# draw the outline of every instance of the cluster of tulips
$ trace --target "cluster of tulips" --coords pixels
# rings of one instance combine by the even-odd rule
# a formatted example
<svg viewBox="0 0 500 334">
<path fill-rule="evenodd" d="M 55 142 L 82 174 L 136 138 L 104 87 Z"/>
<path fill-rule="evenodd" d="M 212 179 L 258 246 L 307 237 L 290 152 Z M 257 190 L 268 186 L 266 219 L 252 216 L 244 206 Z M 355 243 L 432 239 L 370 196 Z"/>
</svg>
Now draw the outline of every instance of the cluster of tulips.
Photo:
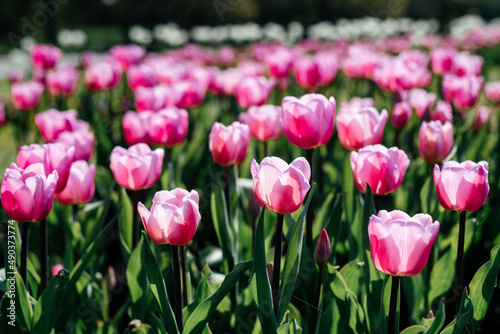
<svg viewBox="0 0 500 334">
<path fill-rule="evenodd" d="M 294 323 L 287 312 L 300 268 L 300 260 L 308 250 L 313 253 L 319 270 L 315 292 L 309 301 L 314 311 L 301 326 L 311 334 L 323 328 L 321 318 L 341 313 L 326 307 L 326 288 L 335 272 L 337 246 L 341 234 L 333 235 L 318 202 L 336 187 L 343 198 L 355 197 L 355 185 L 368 215 L 362 229 L 349 231 L 349 238 L 366 239 L 369 243 L 368 258 L 357 259 L 391 277 L 392 293 L 387 319 L 363 323 L 365 332 L 373 332 L 379 326 L 394 334 L 400 324 L 396 315 L 400 276 L 419 276 L 429 260 L 441 226 L 434 214 L 444 215 L 436 209 L 410 215 L 402 208 L 388 205 L 387 195 L 400 189 L 411 162 L 422 159 L 432 177 L 437 200 L 444 209 L 460 213 L 459 237 L 456 243 L 456 280 L 454 286 L 456 312 L 463 303 L 466 212 L 478 211 L 486 202 L 489 192 L 488 162 L 465 160 L 466 130 L 486 131 L 496 104 L 500 103 L 500 81 L 483 84 L 483 57 L 461 50 L 451 39 L 434 37 L 435 44 L 429 52 L 393 42 L 389 51 L 386 45 L 367 40 L 327 43 L 308 39 L 292 47 L 274 43 L 257 43 L 241 49 L 226 46 L 215 50 L 192 45 L 162 53 L 148 53 L 138 45 L 115 46 L 103 55 L 83 53 L 80 65 L 60 65 L 62 51 L 51 45 L 36 45 L 30 52 L 33 69 L 29 82 L 17 70 L 11 73 L 10 105 L 0 104 L 0 124 L 10 120 L 20 130 L 17 159 L 7 168 L 1 186 L 1 203 L 6 214 L 22 226 L 20 273 L 28 293 L 29 223 L 41 221 L 40 284 L 36 291 L 42 297 L 49 281 L 48 259 L 47 220 L 55 199 L 60 205 L 73 207 L 74 222 L 82 205 L 100 200 L 116 201 L 112 183 L 100 182 L 96 193 L 97 177 L 105 178 L 109 169 L 119 187 L 120 220 L 131 220 L 130 235 L 120 234 L 128 246 L 127 258 L 152 251 L 147 240 L 159 245 L 169 244 L 174 284 L 172 307 L 162 299 L 156 276 L 147 270 L 149 285 L 158 302 L 162 322 L 169 332 L 200 332 L 211 321 L 212 307 L 203 318 L 202 301 L 193 298 L 194 277 L 189 268 L 192 253 L 197 258 L 196 229 L 211 222 L 204 214 L 200 199 L 207 196 L 201 183 L 187 188 L 196 175 L 184 175 L 179 167 L 183 152 L 209 150 L 213 161 L 225 172 L 220 196 L 212 194 L 212 219 L 220 247 L 224 250 L 226 279 L 216 294 L 230 295 L 230 312 L 234 313 L 240 298 L 235 276 L 244 268 L 253 268 L 251 292 L 263 332 L 271 332 Z M 237 209 L 247 205 L 252 224 L 252 262 L 243 262 L 238 247 L 238 229 L 242 213 Z M 267 261 L 264 237 L 265 221 L 272 218 L 265 210 L 275 213 L 274 261 Z M 344 154 L 344 178 L 331 179 L 324 161 Z M 26 144 L 33 124 L 44 144 Z M 57 276 L 76 269 L 57 262 L 52 274 Z M 297 262 L 292 269 L 287 256 L 295 246 Z M 102 133 L 102 119 L 112 119 L 110 132 Z M 193 174 L 200 169 L 209 168 L 207 160 L 190 167 Z M 336 79 L 349 88 L 347 98 L 336 84 Z M 204 107 L 209 104 L 219 111 L 212 118 Z M 348 208 L 338 219 L 355 219 Z M 481 99 L 482 88 L 488 103 L 475 108 Z M 251 185 L 241 188 L 246 176 L 252 177 Z M 124 202 L 130 201 L 132 211 L 124 213 Z M 377 299 L 362 307 L 380 303 L 375 293 L 368 296 Z M 141 238 L 140 218 L 146 234 Z M 266 302 L 272 303 L 270 314 L 266 310 Z M 419 126 L 418 141 L 412 137 Z M 210 118 L 211 124 L 198 124 Z M 337 111 L 339 96 L 344 96 Z M 283 241 L 288 249 L 283 255 Z"/>
</svg>

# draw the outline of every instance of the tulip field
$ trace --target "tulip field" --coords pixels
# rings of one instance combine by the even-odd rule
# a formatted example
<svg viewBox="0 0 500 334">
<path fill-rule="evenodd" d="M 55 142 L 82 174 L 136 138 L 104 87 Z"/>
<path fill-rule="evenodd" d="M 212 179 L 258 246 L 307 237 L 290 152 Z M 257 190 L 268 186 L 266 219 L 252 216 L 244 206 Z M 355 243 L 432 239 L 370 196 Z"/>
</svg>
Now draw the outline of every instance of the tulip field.
<svg viewBox="0 0 500 334">
<path fill-rule="evenodd" d="M 294 44 L 265 41 L 234 45 L 189 44 L 154 52 L 136 44 L 116 45 L 102 53 L 82 52 L 75 63 L 67 60 L 59 47 L 39 43 L 29 50 L 30 70 L 11 69 L 8 78 L 0 79 L 0 166 L 3 170 L 1 188 L 0 333 L 391 333 L 500 333 L 500 291 L 497 285 L 500 261 L 500 25 L 489 24 L 470 31 L 459 39 L 447 35 L 427 34 L 416 42 L 410 34 L 376 39 L 303 39 Z"/>
</svg>

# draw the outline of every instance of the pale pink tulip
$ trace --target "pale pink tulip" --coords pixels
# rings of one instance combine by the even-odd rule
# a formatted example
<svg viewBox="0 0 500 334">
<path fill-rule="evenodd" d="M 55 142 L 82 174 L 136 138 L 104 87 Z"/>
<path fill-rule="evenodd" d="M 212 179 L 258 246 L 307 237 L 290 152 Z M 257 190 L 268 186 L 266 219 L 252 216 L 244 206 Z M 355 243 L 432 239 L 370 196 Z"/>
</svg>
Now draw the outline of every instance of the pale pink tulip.
<svg viewBox="0 0 500 334">
<path fill-rule="evenodd" d="M 62 96 L 67 97 L 73 95 L 76 89 L 78 80 L 78 72 L 75 67 L 69 66 L 65 67 L 52 72 L 48 72 L 46 76 L 46 84 L 48 92 L 53 96 Z"/>
<path fill-rule="evenodd" d="M 93 133 L 89 132 L 88 128 L 86 127 L 73 131 L 65 131 L 60 133 L 54 143 L 59 143 L 65 146 L 67 150 L 73 146 L 75 149 L 74 161 L 81 160 L 89 161 L 93 153 L 95 137 Z"/>
<path fill-rule="evenodd" d="M 419 140 L 418 149 L 420 154 L 425 161 L 432 164 L 442 162 L 451 152 L 453 148 L 453 130 L 452 125 L 449 121 L 444 124 L 438 121 L 433 121 L 427 122 L 423 121 L 421 125 L 419 135 Z"/>
<path fill-rule="evenodd" d="M 475 115 L 474 121 L 472 126 L 474 130 L 474 131 L 478 132 L 484 125 L 488 123 L 492 113 L 492 109 L 486 106 L 480 106 L 477 111 Z"/>
<path fill-rule="evenodd" d="M 486 83 L 484 88 L 486 97 L 489 101 L 495 103 L 499 103 L 500 101 L 500 81 L 495 81 L 497 82 L 490 82 Z"/>
<path fill-rule="evenodd" d="M 12 84 L 11 89 L 11 102 L 15 108 L 21 111 L 27 111 L 35 109 L 39 105 L 44 88 L 43 84 L 33 81 L 29 82 L 24 82 L 16 83 Z"/>
<path fill-rule="evenodd" d="M 461 112 L 467 111 L 475 105 L 479 97 L 483 83 L 483 77 L 478 77 L 474 75 L 466 75 L 459 77 L 452 74 L 448 74 L 444 76 L 442 86 L 443 94 L 447 102 L 451 103 Z"/>
<path fill-rule="evenodd" d="M 264 104 L 267 100 L 274 86 L 274 80 L 269 80 L 264 77 L 247 77 L 241 81 L 235 86 L 234 91 L 235 96 L 238 103 L 242 108 L 247 108 L 251 106 L 260 106 Z"/>
<path fill-rule="evenodd" d="M 89 166 L 87 162 L 82 160 L 73 162 L 71 166 L 67 183 L 65 188 L 60 192 L 55 195 L 56 199 L 63 205 L 72 205 L 88 203 L 92 200 L 95 191 L 94 178 L 96 169 L 94 165 Z"/>
<path fill-rule="evenodd" d="M 249 127 L 245 124 L 242 124 L 238 122 L 234 122 L 227 127 L 218 122 L 215 122 L 209 135 L 209 149 L 215 162 L 223 166 L 238 165 L 242 163 L 246 156 L 249 143 L 250 133 Z"/>
<path fill-rule="evenodd" d="M 248 125 L 250 130 L 250 134 L 253 139 L 264 142 L 266 141 L 278 139 L 283 131 L 282 118 L 282 107 L 271 105 L 262 105 L 261 107 L 253 106 L 249 108 L 247 113 L 243 113 L 239 115 L 243 121 L 240 122 Z"/>
<path fill-rule="evenodd" d="M 363 107 L 357 111 L 349 112 L 340 111 L 337 117 L 337 128 L 339 140 L 344 147 L 349 150 L 358 150 L 363 147 L 369 145 L 380 144 L 382 140 L 385 125 L 388 119 L 388 114 L 385 109 L 379 114 L 375 108 L 369 107 Z"/>
</svg>

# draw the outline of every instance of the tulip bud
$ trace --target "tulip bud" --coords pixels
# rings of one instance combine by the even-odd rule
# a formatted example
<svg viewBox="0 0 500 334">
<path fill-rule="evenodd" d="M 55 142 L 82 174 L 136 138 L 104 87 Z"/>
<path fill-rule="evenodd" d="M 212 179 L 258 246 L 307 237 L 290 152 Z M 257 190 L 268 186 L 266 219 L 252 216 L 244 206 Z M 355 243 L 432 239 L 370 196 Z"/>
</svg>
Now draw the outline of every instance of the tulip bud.
<svg viewBox="0 0 500 334">
<path fill-rule="evenodd" d="M 314 257 L 316 262 L 320 267 L 326 265 L 328 262 L 331 256 L 331 247 L 329 238 L 327 233 L 325 229 L 323 229 L 320 234 L 318 238 L 315 250 Z"/>
<path fill-rule="evenodd" d="M 272 282 L 273 273 L 274 269 L 274 263 L 275 262 L 271 261 L 268 263 L 268 267 L 267 270 L 268 274 L 269 282 Z"/>
<path fill-rule="evenodd" d="M 57 264 L 53 266 L 52 265 L 51 272 L 52 276 L 56 276 L 60 271 L 64 269 L 63 265 L 59 263 Z"/>
</svg>

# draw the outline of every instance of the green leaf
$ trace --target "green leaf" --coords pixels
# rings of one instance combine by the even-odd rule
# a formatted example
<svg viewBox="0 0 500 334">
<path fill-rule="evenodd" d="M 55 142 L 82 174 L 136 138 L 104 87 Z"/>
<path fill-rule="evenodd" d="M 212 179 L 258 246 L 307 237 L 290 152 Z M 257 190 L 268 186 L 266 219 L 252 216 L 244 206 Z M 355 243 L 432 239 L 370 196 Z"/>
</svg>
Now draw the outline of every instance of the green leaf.
<svg viewBox="0 0 500 334">
<path fill-rule="evenodd" d="M 219 289 L 213 294 L 202 302 L 194 311 L 188 319 L 184 327 L 183 333 L 190 334 L 194 334 L 201 333 L 205 330 L 207 322 L 211 319 L 213 313 L 219 304 L 239 280 L 244 277 L 245 273 L 252 267 L 253 260 L 247 260 L 249 261 L 242 262 L 235 266 L 234 270 L 226 276 Z"/>
<path fill-rule="evenodd" d="M 133 214 L 135 214 L 135 210 L 132 207 L 131 201 L 126 192 L 125 188 L 122 188 L 120 194 L 120 200 L 121 206 L 120 210 L 119 227 L 120 236 L 122 239 L 126 247 L 122 246 L 122 248 L 128 248 L 129 249 L 123 249 L 124 255 L 126 255 L 125 261 L 128 261 L 128 256 L 132 247 Z"/>
<path fill-rule="evenodd" d="M 437 298 L 447 292 L 452 286 L 455 275 L 456 250 L 452 247 L 437 261 L 432 269 L 430 277 L 430 288 L 428 294 L 428 299 L 430 305 L 433 301 Z"/>
<path fill-rule="evenodd" d="M 331 214 L 335 206 L 336 205 L 332 205 L 333 200 L 338 198 L 332 190 L 327 196 L 317 214 L 315 219 L 317 223 L 313 225 L 313 240 L 316 240 L 320 233 L 322 229 L 327 227 L 329 224 L 329 218 L 331 218 Z"/>
<path fill-rule="evenodd" d="M 22 330 L 25 331 L 31 332 L 32 327 L 32 323 L 33 311 L 31 303 L 23 281 L 19 273 L 15 271 L 15 283 L 16 287 L 15 289 L 16 295 L 12 298 L 15 298 L 16 304 L 16 318 L 18 321 Z M 12 284 L 12 281 L 8 280 L 9 289 L 10 291 L 10 284 Z M 11 275 L 7 275 L 11 277 Z"/>
<path fill-rule="evenodd" d="M 216 234 L 218 239 L 219 244 L 223 251 L 224 258 L 228 260 L 231 259 L 235 259 L 233 243 L 233 237 L 229 219 L 227 212 L 226 202 L 223 190 L 219 187 L 216 187 L 211 195 L 211 203 L 210 201 L 212 217 Z"/>
<path fill-rule="evenodd" d="M 46 288 L 40 297 L 34 310 L 32 323 L 33 333 L 50 333 L 56 322 L 61 310 L 61 303 L 67 283 L 69 279 L 69 272 L 65 271 L 61 271 L 58 275 L 54 276 L 49 282 Z"/>
<path fill-rule="evenodd" d="M 470 298 L 474 307 L 473 324 L 473 328 L 478 329 L 487 311 L 490 300 L 496 287 L 497 277 L 500 266 L 500 242 L 490 251 L 490 260 L 481 266 L 474 276 L 469 286 L 470 292 Z"/>
<path fill-rule="evenodd" d="M 183 316 L 184 322 L 187 320 L 197 306 L 206 299 L 210 296 L 213 290 L 209 283 L 209 280 L 212 274 L 212 270 L 210 268 L 207 263 L 206 263 L 202 273 L 202 279 L 198 285 L 195 299 L 193 302 L 183 309 Z"/>
<path fill-rule="evenodd" d="M 463 294 L 459 312 L 453 321 L 449 324 L 445 328 L 440 334 L 456 334 L 463 333 L 466 328 L 466 326 L 470 325 L 473 319 L 473 315 L 474 307 L 469 297 L 466 289 Z"/>
<path fill-rule="evenodd" d="M 146 298 L 148 286 L 146 271 L 143 265 L 143 246 L 144 238 L 141 237 L 136 247 L 132 253 L 129 259 L 126 271 L 127 284 L 129 289 L 132 305 L 131 304 L 132 319 L 143 319 L 144 315 L 147 311 Z"/>
<path fill-rule="evenodd" d="M 345 281 L 349 288 L 355 295 L 359 295 L 362 282 L 363 274 L 363 270 L 364 264 L 359 261 L 357 259 L 350 262 L 345 265 L 340 270 L 340 274 L 344 277 Z"/>
<path fill-rule="evenodd" d="M 446 318 L 445 309 L 445 305 L 444 300 L 441 300 L 438 306 L 437 312 L 436 315 L 432 320 L 431 326 L 427 326 L 426 325 L 427 329 L 424 334 L 437 334 L 442 328 L 445 322 Z"/>
<path fill-rule="evenodd" d="M 165 283 L 159 265 L 149 245 L 149 241 L 142 243 L 143 253 L 142 251 L 144 264 L 149 282 L 151 291 L 155 297 L 159 307 L 161 316 L 166 324 L 166 327 L 169 333 L 179 333 L 179 332 L 169 300 L 166 289 Z M 146 239 L 145 232 L 142 237 L 142 238 Z"/>
<path fill-rule="evenodd" d="M 401 332 L 400 334 L 420 334 L 425 333 L 426 329 L 424 326 L 418 325 L 415 325 L 408 327 L 402 331 Z"/>
<path fill-rule="evenodd" d="M 306 214 L 312 199 L 315 187 L 313 186 L 310 191 L 306 203 L 303 208 L 295 227 L 292 237 L 290 241 L 288 250 L 286 255 L 284 267 L 282 275 L 281 291 L 279 305 L 276 319 L 280 322 L 284 315 L 292 296 L 296 283 L 300 267 L 304 231 L 305 219 Z"/>
<path fill-rule="evenodd" d="M 254 250 L 255 254 L 252 274 L 250 280 L 250 285 L 254 300 L 259 310 L 259 317 L 264 333 L 274 333 L 278 327 L 273 308 L 273 304 L 271 288 L 268 276 L 266 256 L 264 230 L 264 226 L 265 204 L 261 211 L 255 232 L 255 241 Z"/>
<path fill-rule="evenodd" d="M 157 333 L 162 334 L 167 334 L 166 328 L 165 327 L 163 323 L 154 313 L 150 313 L 151 324 L 157 329 Z"/>
</svg>

